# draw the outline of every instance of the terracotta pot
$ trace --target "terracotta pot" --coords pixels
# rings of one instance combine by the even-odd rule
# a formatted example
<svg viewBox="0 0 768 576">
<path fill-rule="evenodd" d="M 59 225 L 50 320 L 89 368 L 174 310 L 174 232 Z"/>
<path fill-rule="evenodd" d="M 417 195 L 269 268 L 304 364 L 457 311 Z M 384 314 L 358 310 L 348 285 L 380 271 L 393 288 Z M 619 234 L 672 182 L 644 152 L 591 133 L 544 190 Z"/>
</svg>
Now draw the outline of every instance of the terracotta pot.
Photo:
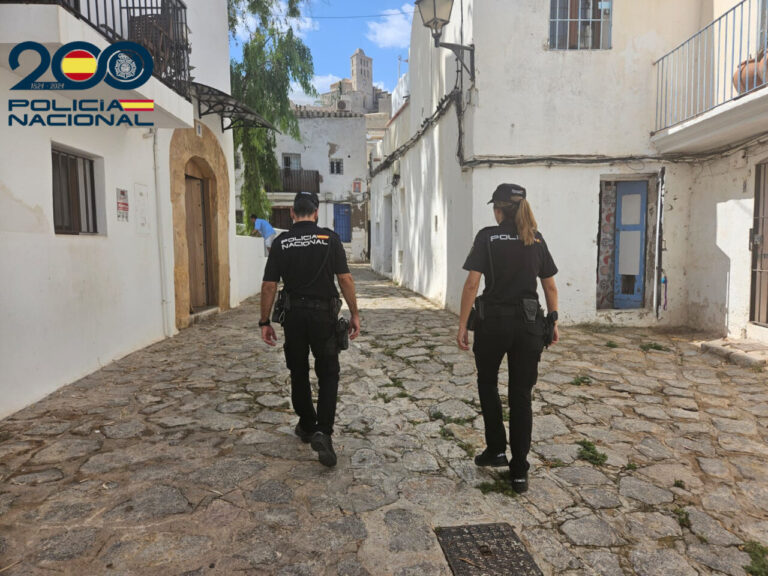
<svg viewBox="0 0 768 576">
<path fill-rule="evenodd" d="M 763 55 L 757 60 L 751 58 L 741 63 L 732 78 L 734 88 L 741 94 L 762 86 L 765 82 L 766 61 Z"/>
</svg>

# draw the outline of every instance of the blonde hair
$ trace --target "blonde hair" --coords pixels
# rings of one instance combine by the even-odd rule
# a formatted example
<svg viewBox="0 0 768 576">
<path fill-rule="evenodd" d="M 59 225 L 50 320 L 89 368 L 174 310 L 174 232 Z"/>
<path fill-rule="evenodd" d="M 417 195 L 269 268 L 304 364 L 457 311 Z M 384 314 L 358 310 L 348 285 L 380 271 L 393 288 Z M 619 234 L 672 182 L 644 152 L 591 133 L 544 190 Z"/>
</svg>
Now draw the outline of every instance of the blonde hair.
<svg viewBox="0 0 768 576">
<path fill-rule="evenodd" d="M 526 247 L 535 243 L 535 235 L 537 231 L 537 223 L 530 205 L 525 198 L 520 199 L 513 199 L 511 204 L 507 204 L 503 206 L 498 206 L 505 218 L 514 218 L 515 225 L 517 229 L 518 235 Z"/>
</svg>

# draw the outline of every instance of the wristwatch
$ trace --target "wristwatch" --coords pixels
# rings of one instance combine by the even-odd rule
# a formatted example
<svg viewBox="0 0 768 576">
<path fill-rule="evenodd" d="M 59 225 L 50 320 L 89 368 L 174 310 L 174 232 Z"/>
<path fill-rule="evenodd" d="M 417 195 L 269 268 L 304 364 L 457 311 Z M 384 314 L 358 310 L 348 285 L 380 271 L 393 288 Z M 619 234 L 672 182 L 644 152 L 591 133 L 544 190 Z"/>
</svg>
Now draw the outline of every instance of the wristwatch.
<svg viewBox="0 0 768 576">
<path fill-rule="evenodd" d="M 549 313 L 549 317 L 550 317 L 552 321 L 557 322 L 558 318 L 558 313 L 557 311 L 553 311 Z"/>
<path fill-rule="evenodd" d="M 259 327 L 270 326 L 271 324 L 271 323 L 270 319 L 266 319 L 268 320 L 262 321 L 260 320 L 258 323 Z"/>
</svg>

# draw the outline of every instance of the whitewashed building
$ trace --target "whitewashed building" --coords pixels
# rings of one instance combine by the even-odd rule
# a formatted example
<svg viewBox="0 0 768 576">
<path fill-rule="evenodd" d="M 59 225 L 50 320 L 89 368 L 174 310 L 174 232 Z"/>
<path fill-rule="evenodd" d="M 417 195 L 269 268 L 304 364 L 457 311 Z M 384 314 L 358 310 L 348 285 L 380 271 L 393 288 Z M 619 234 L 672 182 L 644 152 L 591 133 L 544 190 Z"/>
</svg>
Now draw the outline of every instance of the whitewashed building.
<svg viewBox="0 0 768 576">
<path fill-rule="evenodd" d="M 225 0 L 98 2 L 2 2 L 0 11 L 0 213 L 0 418 L 132 351 L 169 336 L 193 322 L 199 312 L 232 307 L 257 290 L 263 247 L 260 240 L 235 237 L 233 150 L 230 121 L 258 123 L 259 118 L 230 98 L 227 4 Z M 86 41 L 102 51 L 121 39 L 143 44 L 154 58 L 154 76 L 135 90 L 119 90 L 101 83 L 89 90 L 10 90 L 39 63 L 39 55 L 22 52 L 18 69 L 12 70 L 8 54 L 22 41 L 40 42 L 52 53 L 72 41 Z M 68 115 L 51 116 L 44 103 L 54 101 L 59 109 L 97 105 L 120 99 L 153 101 L 154 111 L 137 113 L 140 125 L 65 126 Z M 23 125 L 23 116 L 41 109 L 41 120 Z M 89 124 L 89 115 L 84 113 L 74 121 Z M 48 71 L 39 80 L 54 80 Z"/>
<path fill-rule="evenodd" d="M 300 191 L 317 192 L 320 198 L 319 225 L 332 229 L 340 235 L 349 260 L 353 262 L 368 262 L 368 205 L 366 191 L 366 121 L 362 114 L 344 111 L 312 107 L 296 107 L 295 112 L 298 119 L 300 131 L 300 141 L 283 134 L 278 134 L 275 152 L 281 168 L 281 190 L 267 190 L 272 206 L 271 224 L 278 228 L 289 228 L 291 224 L 290 210 L 296 193 Z"/>
<path fill-rule="evenodd" d="M 461 268 L 477 230 L 494 222 L 488 201 L 498 182 L 514 182 L 525 186 L 542 232 L 558 264 L 561 318 L 568 322 L 620 323 L 630 325 L 686 325 L 736 337 L 768 338 L 768 273 L 764 273 L 766 198 L 768 147 L 761 138 L 768 129 L 768 91 L 762 89 L 766 76 L 766 2 L 751 1 L 520 0 L 512 11 L 504 0 L 457 0 L 441 41 L 474 46 L 475 79 L 458 66 L 451 51 L 437 47 L 415 13 L 410 50 L 410 96 L 391 121 L 372 180 L 372 262 L 375 269 L 456 311 L 466 273 Z M 758 55 L 757 67 L 748 61 Z"/>
</svg>

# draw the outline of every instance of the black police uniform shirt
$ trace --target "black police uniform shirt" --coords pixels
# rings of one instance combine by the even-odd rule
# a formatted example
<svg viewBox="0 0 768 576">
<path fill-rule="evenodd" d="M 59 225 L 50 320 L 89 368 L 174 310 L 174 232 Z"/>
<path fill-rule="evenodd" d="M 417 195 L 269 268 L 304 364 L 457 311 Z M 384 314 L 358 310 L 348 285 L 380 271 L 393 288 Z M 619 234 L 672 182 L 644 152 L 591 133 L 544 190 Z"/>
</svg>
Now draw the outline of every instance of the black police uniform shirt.
<svg viewBox="0 0 768 576">
<path fill-rule="evenodd" d="M 311 221 L 301 221 L 293 224 L 290 230 L 279 235 L 273 243 L 266 264 L 263 280 L 267 282 L 278 282 L 282 279 L 289 294 L 293 297 L 304 297 L 323 300 L 338 297 L 338 292 L 334 279 L 334 274 L 347 274 L 349 270 L 343 245 L 338 235 L 329 229 L 321 228 Z M 318 274 L 322 265 L 325 269 Z"/>
<path fill-rule="evenodd" d="M 526 247 L 519 237 L 514 222 L 505 220 L 498 226 L 487 227 L 479 231 L 475 238 L 473 246 L 463 266 L 464 270 L 481 272 L 485 277 L 486 286 L 482 296 L 485 302 L 497 305 L 518 305 L 523 298 L 537 298 L 537 278 L 545 279 L 554 276 L 558 271 L 541 233 L 536 232 L 534 244 Z"/>
</svg>

